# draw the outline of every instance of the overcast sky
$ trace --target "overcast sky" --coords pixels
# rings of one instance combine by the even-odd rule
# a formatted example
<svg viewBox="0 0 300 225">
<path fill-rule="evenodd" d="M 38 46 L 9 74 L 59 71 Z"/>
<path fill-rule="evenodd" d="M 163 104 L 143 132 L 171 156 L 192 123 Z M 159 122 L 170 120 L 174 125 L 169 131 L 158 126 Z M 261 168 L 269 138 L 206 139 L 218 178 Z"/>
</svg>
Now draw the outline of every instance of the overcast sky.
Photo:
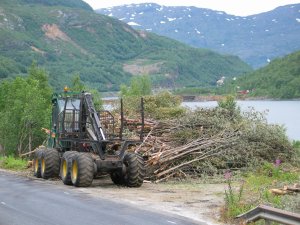
<svg viewBox="0 0 300 225">
<path fill-rule="evenodd" d="M 240 16 L 244 16 L 251 15 L 272 10 L 279 6 L 291 4 L 296 3 L 300 3 L 300 0 L 184 0 L 186 1 L 180 0 L 147 0 L 149 1 L 141 0 L 83 0 L 86 2 L 94 9 L 105 8 L 113 6 L 136 3 L 135 4 L 148 2 L 153 2 L 161 5 L 170 6 L 195 6 L 201 8 L 207 8 L 215 10 L 225 11 L 226 13 Z"/>
</svg>

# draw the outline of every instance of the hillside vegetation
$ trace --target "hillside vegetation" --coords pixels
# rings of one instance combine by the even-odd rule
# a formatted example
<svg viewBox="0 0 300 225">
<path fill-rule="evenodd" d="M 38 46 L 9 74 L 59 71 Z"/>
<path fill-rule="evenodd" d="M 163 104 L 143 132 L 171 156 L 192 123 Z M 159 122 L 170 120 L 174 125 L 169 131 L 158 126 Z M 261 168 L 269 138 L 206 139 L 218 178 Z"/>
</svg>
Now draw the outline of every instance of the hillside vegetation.
<svg viewBox="0 0 300 225">
<path fill-rule="evenodd" d="M 237 55 L 242 59 L 254 67 L 258 68 L 266 65 L 269 60 L 289 54 L 300 49 L 300 45 L 299 38 L 300 34 L 299 23 L 299 16 L 300 4 L 293 4 L 279 7 L 274 10 L 244 17 L 232 15 L 219 11 L 202 8 L 183 6 L 163 6 L 150 3 L 117 6 L 109 8 L 96 10 L 97 12 L 117 18 L 131 25 L 136 29 L 150 31 L 160 35 L 172 38 L 192 46 L 211 49 L 218 52 Z"/>
<path fill-rule="evenodd" d="M 284 99 L 293 98 L 300 98 L 300 50 L 283 58 L 276 59 L 272 61 L 269 65 L 262 68 L 252 73 L 242 77 L 240 77 L 235 81 L 231 81 L 230 86 L 233 91 L 237 86 L 239 86 L 241 90 L 250 90 L 250 96 L 261 96 L 271 98 L 280 98 Z"/>
<path fill-rule="evenodd" d="M 150 74 L 154 85 L 167 87 L 196 86 L 208 86 L 215 83 L 221 76 L 232 77 L 251 71 L 251 68 L 237 57 L 228 55 L 221 55 L 208 50 L 192 48 L 173 40 L 142 31 L 136 31 L 126 24 L 112 18 L 94 13 L 89 6 L 80 0 L 69 0 L 65 1 L 59 0 L 52 1 L 48 0 L 0 0 L 0 79 L 4 79 L 27 73 L 27 68 L 35 61 L 49 72 L 49 79 L 52 86 L 59 89 L 66 84 L 70 84 L 70 79 L 75 73 L 79 73 L 85 84 L 102 91 L 111 91 L 119 89 L 120 84 L 127 83 L 133 75 Z"/>
</svg>

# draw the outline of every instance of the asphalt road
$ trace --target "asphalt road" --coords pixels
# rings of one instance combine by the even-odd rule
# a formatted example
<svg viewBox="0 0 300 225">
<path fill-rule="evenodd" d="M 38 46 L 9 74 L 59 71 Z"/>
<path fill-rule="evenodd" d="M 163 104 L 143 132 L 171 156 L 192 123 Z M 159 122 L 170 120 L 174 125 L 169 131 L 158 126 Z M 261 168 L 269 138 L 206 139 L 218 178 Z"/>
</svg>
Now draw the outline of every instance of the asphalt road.
<svg viewBox="0 0 300 225">
<path fill-rule="evenodd" d="M 92 225 L 169 225 L 173 224 L 182 225 L 193 225 L 191 224 L 205 225 L 205 223 L 197 223 L 184 218 L 161 212 L 148 211 L 120 203 L 90 196 L 82 193 L 71 186 L 59 186 L 47 182 L 39 181 L 28 178 L 17 176 L 6 172 L 0 171 L 0 225 Z"/>
</svg>

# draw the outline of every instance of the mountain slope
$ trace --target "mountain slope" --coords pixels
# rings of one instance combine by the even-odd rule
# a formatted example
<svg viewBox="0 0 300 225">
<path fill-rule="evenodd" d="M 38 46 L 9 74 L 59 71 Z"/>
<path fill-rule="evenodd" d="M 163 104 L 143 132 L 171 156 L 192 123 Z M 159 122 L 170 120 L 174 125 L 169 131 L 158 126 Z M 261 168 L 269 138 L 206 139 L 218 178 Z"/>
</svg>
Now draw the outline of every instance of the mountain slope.
<svg viewBox="0 0 300 225">
<path fill-rule="evenodd" d="M 88 10 L 92 11 L 93 9 L 86 3 L 80 0 L 66 0 L 68 1 L 60 0 L 50 0 L 52 1 L 46 0 L 25 0 L 26 3 L 31 3 L 36 4 L 36 3 L 44 5 L 53 6 L 57 5 L 70 7 L 75 8 L 85 9 Z"/>
<path fill-rule="evenodd" d="M 253 90 L 251 95 L 258 96 L 264 96 L 274 98 L 300 98 L 300 51 L 297 51 L 282 58 L 276 59 L 272 61 L 269 65 L 258 70 L 246 76 L 240 77 L 235 81 L 234 80 L 234 85 L 240 86 L 241 89 L 246 90 Z"/>
<path fill-rule="evenodd" d="M 118 89 L 121 83 L 128 83 L 132 75 L 139 74 L 150 74 L 156 86 L 184 86 L 195 85 L 206 86 L 214 83 L 221 76 L 236 76 L 251 70 L 251 68 L 237 57 L 218 54 L 208 50 L 191 48 L 176 41 L 141 31 L 136 31 L 126 24 L 112 18 L 94 13 L 87 5 L 80 0 L 0 0 L 0 78 L 6 78 L 19 73 L 24 73 L 33 60 L 50 72 L 50 80 L 52 85 L 59 88 L 66 84 L 70 83 L 70 77 L 76 73 L 80 74 L 83 81 L 87 84 L 102 91 Z"/>
<path fill-rule="evenodd" d="M 223 53 L 238 55 L 242 59 L 254 67 L 259 67 L 265 65 L 274 58 L 279 57 L 300 49 L 300 44 L 299 40 L 300 34 L 300 4 L 289 5 L 283 7 L 279 7 L 272 11 L 251 16 L 244 17 L 229 15 L 223 12 L 200 8 L 192 7 L 167 7 L 149 3 L 145 4 L 128 5 L 96 10 L 97 12 L 118 18 L 137 29 L 149 31 L 175 39 L 196 47 L 207 48 Z"/>
</svg>

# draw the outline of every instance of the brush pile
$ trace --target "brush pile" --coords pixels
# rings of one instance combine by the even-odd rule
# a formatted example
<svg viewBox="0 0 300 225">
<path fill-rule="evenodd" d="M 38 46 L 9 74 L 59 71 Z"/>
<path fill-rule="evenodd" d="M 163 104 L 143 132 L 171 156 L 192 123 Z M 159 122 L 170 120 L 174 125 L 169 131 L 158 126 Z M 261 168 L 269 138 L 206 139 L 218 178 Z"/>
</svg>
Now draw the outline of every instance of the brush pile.
<svg viewBox="0 0 300 225">
<path fill-rule="evenodd" d="M 252 109 L 242 114 L 239 109 L 233 105 L 233 107 L 220 107 L 209 109 L 186 110 L 174 118 L 152 119 L 146 120 L 147 127 L 149 132 L 144 135 L 144 142 L 134 150 L 143 155 L 146 160 L 148 175 L 149 179 L 154 180 L 158 182 L 173 177 L 198 177 L 204 174 L 211 175 L 222 172 L 227 169 L 238 169 L 244 167 L 259 165 L 263 161 L 273 162 L 277 159 L 284 161 L 290 161 L 293 156 L 293 149 L 286 135 L 284 130 L 281 126 L 268 124 L 263 113 L 256 112 Z M 159 114 L 159 108 L 157 108 L 156 115 Z"/>
</svg>

